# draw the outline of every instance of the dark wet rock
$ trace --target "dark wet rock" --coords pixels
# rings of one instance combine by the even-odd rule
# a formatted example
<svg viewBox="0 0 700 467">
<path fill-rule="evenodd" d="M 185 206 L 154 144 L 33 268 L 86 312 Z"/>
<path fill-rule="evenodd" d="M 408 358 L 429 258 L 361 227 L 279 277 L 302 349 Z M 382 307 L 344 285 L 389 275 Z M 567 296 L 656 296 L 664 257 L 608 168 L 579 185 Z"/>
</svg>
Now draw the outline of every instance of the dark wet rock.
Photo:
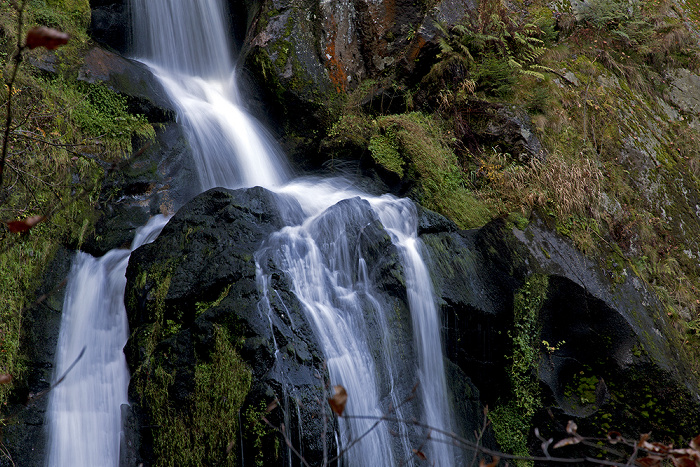
<svg viewBox="0 0 700 467">
<path fill-rule="evenodd" d="M 164 88 L 147 67 L 139 62 L 127 59 L 119 55 L 98 47 L 92 47 L 85 55 L 82 60 L 82 65 L 78 72 L 78 80 L 90 83 L 102 83 L 114 91 L 127 96 L 130 111 L 133 113 L 146 115 L 151 123 L 173 121 L 176 114 Z"/>
<path fill-rule="evenodd" d="M 260 188 L 244 190 L 213 189 L 197 197 L 181 209 L 166 226 L 156 241 L 138 249 L 132 254 L 127 272 L 128 281 L 126 299 L 130 326 L 133 331 L 126 348 L 127 360 L 134 375 L 129 389 L 135 412 L 142 427 L 150 425 L 150 408 L 142 405 L 144 395 L 137 390 L 152 369 L 149 362 L 160 361 L 160 367 L 167 372 L 177 371 L 178 377 L 168 389 L 169 400 L 178 407 L 186 407 L 194 388 L 194 369 L 201 361 L 206 361 L 213 352 L 215 329 L 224 328 L 235 342 L 242 342 L 239 353 L 251 370 L 253 382 L 244 407 L 258 407 L 278 397 L 290 413 L 296 413 L 296 404 L 314 408 L 323 382 L 315 375 L 323 375 L 323 358 L 285 275 L 272 264 L 264 263 L 271 281 L 264 286 L 257 281 L 255 254 L 269 235 L 284 226 L 291 216 L 287 213 L 301 210 L 294 202 Z M 299 420 L 292 420 L 289 433 L 302 433 L 303 439 L 297 440 L 304 448 L 308 460 L 322 455 L 322 418 L 312 410 Z M 177 323 L 177 330 L 163 335 L 150 354 L 144 345 L 153 330 L 154 323 Z M 152 432 L 143 434 L 141 457 L 149 462 Z M 245 444 L 243 458 L 253 458 L 261 448 L 252 442 Z M 273 435 L 262 447 L 270 457 L 275 450 L 267 442 L 275 443 Z M 165 281 L 170 282 L 166 294 L 158 299 L 158 288 Z M 261 312 L 260 303 L 269 296 L 270 313 Z M 284 456 L 281 450 L 278 458 L 275 462 L 283 463 Z M 277 414 L 270 414 L 273 422 L 279 422 Z M 329 429 L 327 443 L 333 444 Z M 284 214 L 278 209 L 285 205 Z"/>
<path fill-rule="evenodd" d="M 428 234 L 429 233 L 452 232 L 458 230 L 457 225 L 452 221 L 441 215 L 419 205 L 417 205 L 418 222 L 417 231 L 418 235 Z"/>
<path fill-rule="evenodd" d="M 130 27 L 127 6 L 127 0 L 90 0 L 91 14 L 91 22 L 87 33 L 96 41 L 109 47 L 120 53 L 125 53 L 127 50 L 129 37 L 128 36 Z"/>
<path fill-rule="evenodd" d="M 544 160 L 545 156 L 540 142 L 536 135 L 529 116 L 524 110 L 514 107 L 499 105 L 493 105 L 481 103 L 477 103 L 475 107 L 481 107 L 482 117 L 477 119 L 471 126 L 471 130 L 479 143 L 484 146 L 497 147 L 499 151 L 508 154 L 522 162 L 526 162 L 533 158 Z"/>
<path fill-rule="evenodd" d="M 316 167 L 324 160 L 314 158 L 322 135 L 326 132 L 339 113 L 348 92 L 356 88 L 363 79 L 388 77 L 399 66 L 406 66 L 404 59 L 412 41 L 417 41 L 417 31 L 422 22 L 432 22 L 426 18 L 425 5 L 408 0 L 387 0 L 379 2 L 318 2 L 314 0 L 261 1 L 259 9 L 247 9 L 255 12 L 241 51 L 243 64 L 263 101 L 290 157 L 298 167 L 305 169 Z M 402 91 L 392 86 L 379 86 L 375 94 L 368 97 L 363 105 L 374 112 L 392 112 L 407 109 Z"/>
<path fill-rule="evenodd" d="M 93 234 L 88 237 L 82 246 L 83 250 L 95 256 L 100 256 L 114 248 L 128 248 L 134 237 L 136 229 L 145 224 L 153 214 L 171 214 L 187 201 L 196 195 L 199 190 L 198 176 L 193 169 L 192 155 L 181 125 L 174 123 L 157 126 L 155 139 L 151 141 L 141 141 L 139 149 L 129 158 L 109 170 L 105 178 L 98 203 L 100 214 Z"/>
<path fill-rule="evenodd" d="M 97 46 L 94 46 L 80 52 L 80 57 L 71 57 L 71 64 L 74 60 L 78 65 L 69 72 L 79 80 L 90 84 L 99 83 L 103 84 L 112 90 L 126 97 L 128 109 L 131 113 L 145 115 L 151 123 L 162 123 L 175 121 L 175 111 L 164 88 L 150 70 L 140 62 L 128 59 L 118 54 Z M 41 71 L 51 74 L 58 73 L 58 66 L 66 63 L 66 59 L 61 55 L 61 51 L 52 51 L 41 49 L 29 56 L 28 60 L 30 64 Z"/>
</svg>

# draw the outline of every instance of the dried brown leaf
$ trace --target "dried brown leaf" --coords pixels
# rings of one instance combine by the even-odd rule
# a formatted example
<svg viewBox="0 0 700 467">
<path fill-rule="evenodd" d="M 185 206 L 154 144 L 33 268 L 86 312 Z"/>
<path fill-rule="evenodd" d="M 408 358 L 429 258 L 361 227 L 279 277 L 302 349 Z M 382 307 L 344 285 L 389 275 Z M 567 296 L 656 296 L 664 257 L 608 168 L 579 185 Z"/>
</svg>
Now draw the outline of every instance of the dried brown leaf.
<svg viewBox="0 0 700 467">
<path fill-rule="evenodd" d="M 427 460 L 427 458 L 425 454 L 421 451 L 420 450 L 412 449 L 413 453 L 420 459 L 423 460 Z"/>
<path fill-rule="evenodd" d="M 29 30 L 26 37 L 26 45 L 29 49 L 33 49 L 37 47 L 44 47 L 51 50 L 58 48 L 59 46 L 67 44 L 69 40 L 69 35 L 55 29 L 42 26 L 36 27 Z"/>
<path fill-rule="evenodd" d="M 640 465 L 644 467 L 657 467 L 661 465 L 661 460 L 657 458 L 653 457 L 647 457 L 639 459 L 635 462 Z"/>
<path fill-rule="evenodd" d="M 696 451 L 700 451 L 700 435 L 697 435 L 690 443 L 690 447 Z"/>
<path fill-rule="evenodd" d="M 330 405 L 332 409 L 338 416 L 342 416 L 343 412 L 344 412 L 348 397 L 347 393 L 344 387 L 340 385 L 336 385 L 334 388 L 334 396 L 328 399 Z"/>
<path fill-rule="evenodd" d="M 24 233 L 26 232 L 37 224 L 45 220 L 45 216 L 41 215 L 36 215 L 17 221 L 10 221 L 6 222 L 9 231 L 13 233 Z"/>
<path fill-rule="evenodd" d="M 11 382 L 12 380 L 12 376 L 8 374 L 4 374 L 0 375 L 0 384 L 7 384 Z"/>
<path fill-rule="evenodd" d="M 500 457 L 497 456 L 493 458 L 491 462 L 487 464 L 485 460 L 481 459 L 479 465 L 479 467 L 496 467 L 500 461 Z"/>
<path fill-rule="evenodd" d="M 699 463 L 697 458 L 695 459 L 688 457 L 683 457 L 679 458 L 672 458 L 672 462 L 675 467 L 697 467 L 700 463 Z"/>
<path fill-rule="evenodd" d="M 623 439 L 621 433 L 616 431 L 612 431 L 607 434 L 607 439 L 610 444 L 616 444 L 622 441 L 623 441 Z"/>
</svg>

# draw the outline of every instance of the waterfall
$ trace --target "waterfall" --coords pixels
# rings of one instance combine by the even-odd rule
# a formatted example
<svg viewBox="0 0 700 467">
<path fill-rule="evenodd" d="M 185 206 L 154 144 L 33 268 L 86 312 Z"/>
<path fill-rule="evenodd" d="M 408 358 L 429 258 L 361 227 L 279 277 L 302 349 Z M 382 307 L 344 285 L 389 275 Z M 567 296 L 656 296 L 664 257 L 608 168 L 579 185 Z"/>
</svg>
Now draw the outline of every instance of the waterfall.
<svg viewBox="0 0 700 467">
<path fill-rule="evenodd" d="M 92 467 L 118 464 L 121 432 L 121 405 L 128 402 L 127 393 L 129 374 L 123 352 L 128 336 L 128 325 L 123 299 L 126 282 L 125 276 L 130 250 L 118 248 L 97 259 L 81 251 L 77 254 L 68 277 L 56 355 L 55 378 L 60 378 L 85 348 L 83 356 L 62 382 L 50 392 L 47 412 L 48 432 L 47 467 Z M 167 221 L 166 217 L 158 215 L 138 231 L 132 245 L 132 250 L 143 244 L 154 240 Z"/>
<path fill-rule="evenodd" d="M 332 383 L 345 386 L 350 396 L 346 411 L 350 415 L 379 417 L 393 409 L 392 415 L 409 420 L 416 418 L 443 431 L 452 429 L 443 362 L 439 317 L 429 274 L 422 258 L 415 205 L 392 196 L 373 197 L 358 191 L 345 179 L 292 179 L 280 150 L 265 130 L 241 106 L 224 5 L 221 0 L 129 0 L 133 26 L 133 48 L 135 57 L 150 67 L 168 92 L 192 149 L 202 191 L 217 186 L 231 188 L 259 186 L 295 197 L 303 208 L 302 220 L 275 233 L 259 250 L 257 265 L 261 283 L 266 280 L 260 257 L 268 255 L 290 276 L 295 294 L 303 306 L 324 353 Z M 84 359 L 52 395 L 49 412 L 51 445 L 48 465 L 118 465 L 119 406 L 126 401 L 127 374 L 122 350 L 127 333 L 123 303 L 124 273 L 130 252 L 116 249 L 98 260 L 79 253 L 71 273 L 59 343 L 57 374 L 71 362 L 83 345 L 89 346 Z M 345 237 L 351 221 L 377 222 L 382 224 L 402 258 L 412 322 L 415 361 L 407 361 L 393 349 L 393 329 L 388 325 L 390 313 L 368 278 L 367 259 Z M 345 457 L 345 466 L 380 466 L 413 465 L 412 448 L 421 448 L 433 465 L 450 466 L 456 463 L 452 448 L 433 433 L 429 442 L 405 423 L 374 425 L 375 420 L 341 418 L 339 446 L 343 447 L 370 431 Z M 418 402 L 399 408 L 407 395 L 399 388 L 419 382 Z M 85 436 L 92 431 L 100 431 L 99 441 L 87 442 Z M 99 421 L 93 403 L 109 414 Z M 410 376 L 399 370 L 411 366 Z M 108 349 L 97 345 L 114 341 Z M 82 343 L 83 337 L 100 341 Z M 370 328 L 378 339 L 369 338 Z M 95 429 L 109 426 L 109 432 Z M 107 375 L 95 371 L 99 366 Z M 98 356 L 105 361 L 93 362 Z M 401 381 L 408 376 L 414 381 Z"/>
<path fill-rule="evenodd" d="M 230 44 L 230 37 L 221 0 L 131 0 L 130 7 L 133 20 L 133 45 L 135 57 L 149 66 L 164 86 L 177 111 L 177 118 L 184 128 L 194 156 L 202 191 L 219 186 L 231 188 L 258 186 L 274 188 L 289 178 L 283 156 L 264 128 L 241 108 Z"/>
</svg>

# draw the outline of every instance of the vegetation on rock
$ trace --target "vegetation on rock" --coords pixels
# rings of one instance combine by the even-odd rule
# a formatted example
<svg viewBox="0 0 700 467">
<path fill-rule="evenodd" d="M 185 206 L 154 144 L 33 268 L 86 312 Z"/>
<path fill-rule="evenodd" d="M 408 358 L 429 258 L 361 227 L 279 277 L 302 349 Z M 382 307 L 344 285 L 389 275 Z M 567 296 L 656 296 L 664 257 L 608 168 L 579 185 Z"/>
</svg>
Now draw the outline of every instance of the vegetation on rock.
<svg viewBox="0 0 700 467">
<path fill-rule="evenodd" d="M 90 44 L 86 31 L 91 16 L 88 0 L 28 0 L 23 2 L 3 1 L 0 5 L 0 57 L 3 61 L 3 84 L 0 94 L 4 122 L 10 91 L 12 95 L 11 121 L 0 196 L 0 218 L 3 222 L 0 256 L 0 275 L 3 285 L 3 305 L 0 314 L 0 373 L 13 374 L 16 387 L 22 385 L 26 365 L 20 351 L 23 315 L 37 298 L 34 294 L 44 270 L 60 245 L 79 247 L 90 233 L 96 217 L 95 207 L 105 170 L 131 150 L 132 136 L 152 137 L 153 129 L 143 117 L 129 113 L 125 98 L 102 85 L 76 81 L 80 57 Z M 22 51 L 22 61 L 15 80 L 11 82 L 18 45 L 23 45 L 27 31 L 34 26 L 44 26 L 68 33 L 70 39 L 66 45 L 55 51 L 40 47 Z M 31 231 L 18 235 L 7 227 L 11 221 L 33 218 L 37 216 L 46 220 L 31 227 Z M 0 389 L 0 403 L 6 403 L 11 386 L 3 385 Z"/>
<path fill-rule="evenodd" d="M 438 25 L 442 36 L 416 67 L 384 67 L 346 96 L 343 89 L 315 89 L 317 75 L 302 69 L 293 49 L 302 43 L 289 16 L 281 39 L 248 55 L 275 106 L 291 97 L 313 103 L 306 109 L 326 125 L 318 130 L 301 116 L 296 123 L 307 130 L 304 144 L 329 130 L 320 146 L 331 170 L 339 160 L 358 159 L 397 194 L 408 196 L 453 220 L 460 228 L 475 228 L 501 216 L 522 229 L 533 216 L 541 218 L 596 261 L 613 282 L 635 275 L 656 291 L 677 334 L 679 353 L 691 352 L 695 379 L 700 378 L 700 302 L 699 298 L 700 225 L 696 208 L 700 202 L 699 91 L 688 92 L 684 84 L 698 77 L 700 62 L 698 31 L 699 2 L 592 0 L 575 9 L 568 3 L 482 1 L 476 12 L 459 25 Z M 132 136 L 153 137 L 153 128 L 144 117 L 130 113 L 126 99 L 102 85 L 77 81 L 81 55 L 91 44 L 86 32 L 91 11 L 88 0 L 28 0 L 23 29 L 40 24 L 70 33 L 68 46 L 59 52 L 27 51 L 25 60 L 40 67 L 22 65 L 15 86 L 0 88 L 0 101 L 15 101 L 4 180 L 0 190 L 0 219 L 6 223 L 43 215 L 47 219 L 20 237 L 4 226 L 0 270 L 4 288 L 0 324 L 0 372 L 21 381 L 24 369 L 20 349 L 23 310 L 33 302 L 38 279 L 60 244 L 79 249 L 95 220 L 94 208 L 105 170 L 132 150 Z M 183 420 L 168 397 L 178 374 L 157 361 L 141 368 L 141 395 L 153 408 L 154 423 L 163 430 L 157 440 L 170 438 L 179 444 L 160 443 L 154 446 L 164 465 L 228 464 L 234 461 L 225 448 L 238 429 L 238 412 L 251 385 L 251 373 L 238 354 L 238 338 L 217 327 L 213 356 L 197 366 L 187 420 Z M 534 275 L 515 295 L 510 375 L 512 397 L 500 401 L 490 416 L 503 449 L 526 455 L 532 418 L 541 399 L 534 374 L 537 358 L 559 344 L 540 345 L 537 317 L 547 290 L 547 277 Z M 25 37 L 12 2 L 0 2 L 0 58 L 4 59 L 3 77 L 8 80 L 17 37 Z M 565 391 L 585 407 L 601 384 L 599 375 L 583 371 Z M 179 332 L 181 324 L 160 314 L 145 337 L 146 353 Z M 660 419 L 667 430 L 667 414 L 657 407 L 655 394 L 644 394 L 635 399 L 642 417 Z M 219 304 L 228 292 L 197 302 L 197 314 Z M 167 274 L 152 293 L 161 306 L 169 285 Z M 610 426 L 612 407 L 596 415 L 600 427 Z M 10 386 L 0 385 L 0 403 L 6 403 Z M 401 104 L 375 104 L 389 94 Z M 250 424 L 260 414 L 251 408 L 244 416 Z M 698 433 L 678 433 L 681 442 Z M 420 41 L 412 25 L 409 41 Z"/>
<path fill-rule="evenodd" d="M 681 356 L 689 352 L 693 382 L 700 376 L 697 363 L 700 352 L 700 312 L 698 267 L 700 230 L 696 209 L 700 194 L 700 174 L 697 147 L 700 138 L 695 93 L 687 83 L 700 72 L 700 55 L 694 23 L 699 10 L 695 1 L 682 5 L 670 1 L 630 2 L 619 0 L 593 0 L 576 9 L 567 2 L 504 3 L 498 0 L 485 0 L 465 22 L 452 26 L 441 25 L 437 51 L 408 76 L 397 73 L 391 85 L 385 77 L 357 89 L 322 147 L 335 161 L 356 154 L 400 195 L 407 195 L 455 221 L 462 228 L 477 227 L 498 216 L 525 221 L 538 216 L 597 262 L 604 273 L 618 282 L 635 275 L 653 289 L 662 300 L 673 329 L 669 330 Z M 528 411 L 505 404 L 492 412 L 491 418 L 512 424 L 511 434 L 532 428 L 520 416 Z M 509 132 L 522 142 L 531 131 L 541 144 L 540 153 L 517 151 L 504 135 Z M 527 110 L 525 122 L 503 133 L 498 119 L 507 109 Z M 406 107 L 405 113 L 393 106 L 389 112 L 371 101 L 385 95 L 390 89 Z M 430 151 L 429 164 L 420 164 L 420 143 L 407 147 L 400 133 L 406 129 Z M 521 451 L 528 441 L 521 435 L 510 437 L 512 451 Z M 439 191 L 431 191 L 431 180 L 444 180 Z M 433 133 L 425 130 L 426 121 L 440 129 Z M 543 354 L 538 341 L 530 350 Z M 511 380 L 522 375 L 512 367 Z"/>
</svg>

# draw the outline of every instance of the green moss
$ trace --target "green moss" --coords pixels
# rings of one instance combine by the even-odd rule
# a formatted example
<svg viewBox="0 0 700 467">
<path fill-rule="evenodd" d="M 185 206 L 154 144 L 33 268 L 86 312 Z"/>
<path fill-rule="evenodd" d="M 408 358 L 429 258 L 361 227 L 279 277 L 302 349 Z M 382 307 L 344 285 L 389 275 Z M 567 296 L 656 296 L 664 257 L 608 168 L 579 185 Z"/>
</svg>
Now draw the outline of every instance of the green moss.
<svg viewBox="0 0 700 467">
<path fill-rule="evenodd" d="M 374 137 L 373 153 L 389 169 L 403 173 L 404 177 L 417 182 L 418 188 L 413 197 L 425 206 L 450 218 L 463 228 L 474 228 L 484 224 L 493 217 L 490 208 L 478 199 L 466 188 L 464 174 L 455 154 L 450 148 L 445 136 L 446 131 L 441 122 L 434 117 L 416 112 L 392 115 L 378 118 L 377 123 L 379 134 Z"/>
<path fill-rule="evenodd" d="M 224 288 L 218 298 L 210 302 L 196 302 L 195 306 L 197 315 L 199 315 L 203 313 L 209 309 L 217 306 L 227 297 L 231 289 L 232 285 L 233 284 L 229 284 L 228 286 Z"/>
<path fill-rule="evenodd" d="M 529 224 L 529 219 L 520 212 L 513 212 L 508 215 L 507 220 L 507 226 L 510 228 L 516 228 L 520 230 L 524 230 Z"/>
<path fill-rule="evenodd" d="M 66 113 L 58 113 L 56 117 L 56 124 L 70 137 L 79 132 L 88 137 L 99 137 L 104 145 L 114 152 L 129 153 L 133 150 L 131 146 L 133 135 L 149 139 L 155 137 L 155 131 L 143 115 L 134 115 L 128 112 L 126 97 L 116 93 L 102 84 L 76 83 L 59 77 L 59 78 L 44 81 L 43 86 L 46 93 L 46 102 L 49 107 L 60 106 L 68 110 Z"/>
<path fill-rule="evenodd" d="M 280 452 L 279 437 L 274 437 L 274 453 L 265 453 L 265 439 L 275 432 L 262 420 L 267 414 L 267 407 L 262 401 L 256 406 L 250 406 L 242 413 L 242 422 L 245 429 L 244 439 L 251 444 L 254 449 L 255 455 L 253 462 L 256 467 L 263 467 L 265 464 L 265 459 L 273 458 L 278 460 Z"/>
<path fill-rule="evenodd" d="M 497 406 L 495 410 L 489 412 L 488 415 L 494 429 L 495 436 L 501 450 L 507 453 L 520 456 L 529 456 L 527 441 L 530 425 L 529 420 L 523 417 L 522 413 L 515 403 L 511 402 L 504 405 Z M 534 465 L 532 461 L 517 460 L 513 462 L 519 467 L 530 467 Z"/>
<path fill-rule="evenodd" d="M 161 365 L 156 365 L 142 389 L 144 408 L 149 411 L 153 420 L 153 447 L 158 466 L 167 466 L 236 465 L 235 450 L 229 449 L 229 444 L 236 441 L 240 435 L 238 423 L 240 409 L 253 381 L 250 370 L 240 357 L 229 337 L 223 329 L 217 328 L 215 335 L 215 346 L 210 362 L 203 362 L 196 366 L 194 378 L 194 390 L 189 401 L 184 407 L 173 404 L 169 392 L 178 375 L 176 370 L 169 374 Z"/>
<path fill-rule="evenodd" d="M 329 145 L 335 146 L 345 144 L 349 144 L 356 147 L 363 148 L 368 147 L 371 138 L 376 130 L 376 124 L 369 118 L 363 115 L 348 114 L 340 117 L 333 125 L 328 134 L 330 139 Z"/>
<path fill-rule="evenodd" d="M 377 164 L 400 177 L 404 177 L 404 172 L 403 167 L 404 163 L 399 152 L 395 132 L 389 131 L 384 135 L 375 135 L 371 137 L 368 147 L 371 153 L 373 158 Z"/>
</svg>

